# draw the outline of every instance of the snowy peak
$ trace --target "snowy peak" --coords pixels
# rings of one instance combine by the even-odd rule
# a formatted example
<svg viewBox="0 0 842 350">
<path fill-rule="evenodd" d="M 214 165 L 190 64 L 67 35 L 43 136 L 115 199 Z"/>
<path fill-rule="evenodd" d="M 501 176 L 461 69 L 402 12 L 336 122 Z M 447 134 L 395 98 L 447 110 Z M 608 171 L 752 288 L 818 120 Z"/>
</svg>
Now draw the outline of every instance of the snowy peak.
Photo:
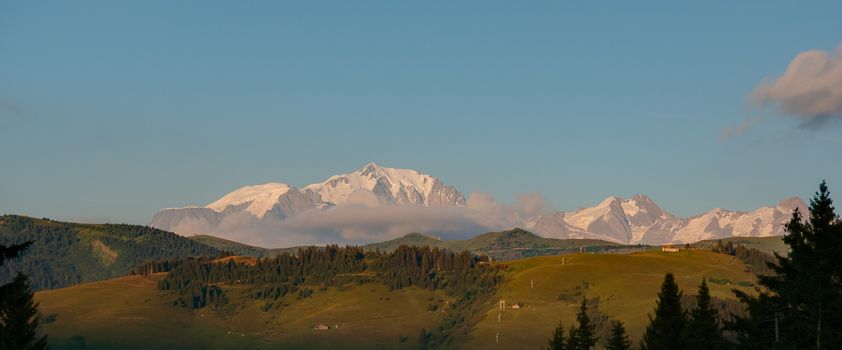
<svg viewBox="0 0 842 350">
<path fill-rule="evenodd" d="M 678 218 L 660 208 L 651 198 L 641 195 L 636 195 L 629 199 L 610 197 L 593 207 L 579 209 L 573 212 L 544 215 L 532 229 L 537 232 L 563 238 L 565 233 L 572 237 L 579 237 L 583 231 L 591 238 L 607 239 L 618 243 L 643 244 L 686 243 L 728 237 L 764 237 L 784 234 L 784 224 L 790 217 L 795 208 L 806 212 L 806 204 L 798 197 L 784 199 L 774 206 L 762 207 L 750 212 L 734 211 L 718 208 L 713 209 L 700 215 L 688 218 Z"/>
<path fill-rule="evenodd" d="M 246 210 L 255 216 L 261 218 L 277 204 L 280 196 L 285 194 L 294 188 L 286 184 L 273 182 L 259 185 L 245 186 L 238 189 L 207 205 L 206 207 L 220 213 L 230 206 L 236 206 L 248 204 Z"/>
<path fill-rule="evenodd" d="M 762 207 L 750 212 L 733 211 L 717 208 L 698 216 L 687 219 L 685 225 L 676 231 L 673 240 L 684 242 L 692 242 L 701 240 L 736 236 L 743 237 L 764 237 L 784 234 L 784 223 L 790 219 L 793 211 L 797 208 L 803 212 L 807 210 L 806 204 L 800 197 L 791 197 L 781 201 L 775 206 Z"/>
<path fill-rule="evenodd" d="M 284 220 L 309 212 L 313 221 L 319 221 L 319 216 L 337 206 L 363 205 L 371 207 L 384 206 L 459 207 L 466 206 L 465 196 L 457 190 L 434 177 L 414 170 L 383 167 L 373 162 L 349 173 L 332 176 L 322 182 L 311 184 L 301 189 L 277 182 L 242 187 L 205 206 L 161 209 L 150 221 L 150 226 L 185 234 L 208 233 L 231 230 L 251 229 L 265 221 Z M 644 195 L 635 195 L 627 199 L 611 196 L 592 207 L 582 208 L 569 212 L 532 212 L 524 215 L 518 211 L 487 211 L 472 207 L 458 215 L 466 215 L 471 225 L 482 223 L 493 229 L 523 226 L 545 237 L 562 238 L 595 238 L 626 244 L 686 243 L 726 237 L 764 237 L 784 234 L 784 223 L 788 221 L 796 208 L 807 214 L 807 204 L 798 197 L 787 198 L 775 204 L 750 211 L 732 211 L 718 208 L 689 218 L 676 217 L 660 208 L 652 199 Z"/>
<path fill-rule="evenodd" d="M 566 220 L 568 224 L 581 229 L 586 229 L 597 221 L 603 221 L 607 222 L 619 220 L 618 224 L 625 226 L 650 226 L 658 220 L 667 220 L 674 217 L 670 214 L 665 212 L 649 197 L 642 195 L 636 195 L 629 199 L 625 199 L 613 196 L 607 198 L 594 207 L 588 208 L 581 208 L 567 215 Z M 625 225 L 622 221 L 626 221 Z"/>
<path fill-rule="evenodd" d="M 325 209 L 337 205 L 354 203 L 374 206 L 385 205 L 451 206 L 463 206 L 466 202 L 464 196 L 454 188 L 443 183 L 435 177 L 412 170 L 383 167 L 374 163 L 370 163 L 351 173 L 332 176 L 323 182 L 310 185 L 301 190 L 286 184 L 276 182 L 242 187 L 203 207 L 170 208 L 159 211 L 151 220 L 150 225 L 161 229 L 172 230 L 183 222 L 193 223 L 200 222 L 212 227 L 219 225 L 227 218 L 234 215 L 245 215 L 259 220 L 270 219 L 284 219 L 311 210 Z"/>
<path fill-rule="evenodd" d="M 334 175 L 323 182 L 306 186 L 304 190 L 309 193 L 316 194 L 322 201 L 339 205 L 353 201 L 351 197 L 362 191 L 373 193 L 381 203 L 404 205 L 437 206 L 462 206 L 465 202 L 464 196 L 453 187 L 445 185 L 435 177 L 420 173 L 414 170 L 383 167 L 374 163 L 370 163 L 349 174 Z"/>
<path fill-rule="evenodd" d="M 643 215 L 651 217 L 672 217 L 672 215 L 664 211 L 648 196 L 638 194 L 632 197 L 631 199 L 624 201 L 623 207 L 626 214 L 633 217 Z"/>
<path fill-rule="evenodd" d="M 648 230 L 657 224 L 673 218 L 670 214 L 663 211 L 648 196 L 636 195 L 629 199 L 612 196 L 607 198 L 594 207 L 588 208 L 582 208 L 564 216 L 565 223 L 577 229 L 592 233 L 601 237 L 611 237 L 612 241 L 627 243 L 638 241 L 645 235 Z"/>
<path fill-rule="evenodd" d="M 734 211 L 716 208 L 700 215 L 688 218 L 678 218 L 660 208 L 651 198 L 641 195 L 636 195 L 629 199 L 609 197 L 593 207 L 578 209 L 572 212 L 541 215 L 532 228 L 535 232 L 558 238 L 599 238 L 621 243 L 632 244 L 643 243 L 647 244 L 686 243 L 726 237 L 764 237 L 784 234 L 784 223 L 789 220 L 795 207 L 806 212 L 806 205 L 802 199 L 796 197 L 784 199 L 776 205 L 759 208 L 751 212 Z"/>
</svg>

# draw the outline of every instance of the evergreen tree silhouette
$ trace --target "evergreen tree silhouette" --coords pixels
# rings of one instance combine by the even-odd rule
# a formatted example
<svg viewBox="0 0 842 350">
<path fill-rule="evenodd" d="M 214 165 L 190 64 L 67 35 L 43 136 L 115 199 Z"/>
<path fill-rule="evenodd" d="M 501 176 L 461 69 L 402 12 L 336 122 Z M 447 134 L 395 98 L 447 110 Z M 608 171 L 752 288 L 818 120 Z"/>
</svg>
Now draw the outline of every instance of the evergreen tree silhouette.
<svg viewBox="0 0 842 350">
<path fill-rule="evenodd" d="M 641 342 L 641 349 L 646 350 L 661 350 L 684 349 L 684 343 L 681 336 L 687 323 L 687 314 L 682 310 L 681 303 L 681 297 L 682 293 L 679 289 L 672 273 L 667 273 L 662 284 L 656 303 L 654 319 L 650 314 L 650 323 L 646 329 Z"/>
<path fill-rule="evenodd" d="M 553 332 L 552 337 L 548 340 L 547 349 L 550 350 L 566 350 L 566 339 L 564 335 L 564 329 L 561 320 L 558 325 Z"/>
<path fill-rule="evenodd" d="M 45 349 L 47 345 L 47 339 L 46 335 L 37 338 L 38 317 L 37 312 L 38 304 L 33 301 L 34 294 L 31 290 L 26 276 L 18 272 L 13 281 L 0 287 L 0 349 L 38 350 Z M 7 260 L 18 256 L 33 243 L 31 241 L 20 244 L 8 246 L 0 245 L 0 266 Z"/>
<path fill-rule="evenodd" d="M 786 227 L 785 243 L 789 245 L 790 251 L 787 256 L 775 255 L 776 263 L 769 264 L 776 274 L 769 276 L 759 276 L 760 283 L 767 290 L 753 296 L 736 290 L 733 291 L 747 306 L 749 317 L 739 318 L 729 326 L 738 333 L 740 348 L 756 348 L 760 344 L 765 347 L 811 349 L 842 349 L 842 264 L 839 259 L 842 255 L 842 223 L 836 214 L 827 184 L 823 181 L 811 201 L 807 220 L 803 219 L 800 211 L 796 209 Z"/>
<path fill-rule="evenodd" d="M 577 319 L 578 325 L 574 332 L 575 336 L 570 336 L 574 338 L 574 348 L 568 349 L 569 350 L 590 350 L 596 343 L 597 338 L 594 333 L 594 325 L 591 324 L 587 312 L 588 308 L 586 299 L 583 299 L 579 312 L 577 314 Z"/>
<path fill-rule="evenodd" d="M 0 267 L 5 263 L 5 261 L 19 256 L 21 252 L 25 250 L 31 246 L 32 242 L 28 241 L 21 244 L 11 245 L 10 246 L 0 245 Z"/>
<path fill-rule="evenodd" d="M 691 311 L 690 320 L 684 332 L 684 337 L 686 344 L 686 349 L 727 349 L 731 344 L 724 338 L 720 324 L 718 311 L 711 306 L 711 299 L 708 286 L 704 277 L 698 289 L 697 306 Z"/>
<path fill-rule="evenodd" d="M 629 340 L 623 323 L 619 321 L 614 321 L 611 330 L 611 334 L 606 347 L 607 350 L 629 350 L 631 345 Z"/>
<path fill-rule="evenodd" d="M 46 335 L 37 338 L 38 317 L 37 312 L 38 304 L 33 301 L 34 294 L 30 289 L 27 277 L 19 272 L 12 282 L 0 288 L 0 295 L 3 299 L 0 303 L 0 344 L 3 349 L 38 350 L 46 348 L 47 342 Z"/>
<path fill-rule="evenodd" d="M 568 350 L 572 349 L 576 349 L 577 345 L 577 332 L 575 328 L 574 327 L 570 327 L 568 331 L 568 336 L 566 341 L 566 345 L 565 349 Z"/>
</svg>

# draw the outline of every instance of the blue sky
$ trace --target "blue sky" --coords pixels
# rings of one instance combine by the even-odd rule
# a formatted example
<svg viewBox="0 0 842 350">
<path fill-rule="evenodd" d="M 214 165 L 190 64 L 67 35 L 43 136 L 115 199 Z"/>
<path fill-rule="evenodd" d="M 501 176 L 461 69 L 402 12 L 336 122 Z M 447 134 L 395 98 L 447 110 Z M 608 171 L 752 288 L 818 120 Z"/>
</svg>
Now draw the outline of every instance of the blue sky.
<svg viewBox="0 0 842 350">
<path fill-rule="evenodd" d="M 58 2 L 4 1 L 0 3 L 0 150 L 4 151 L 0 179 L 0 211 L 70 220 L 145 223 L 159 208 L 207 203 L 242 185 L 276 181 L 302 186 L 374 161 L 385 166 L 412 168 L 434 175 L 465 192 L 490 192 L 503 202 L 512 202 L 518 193 L 540 192 L 555 209 L 568 210 L 595 204 L 607 196 L 645 193 L 674 214 L 688 216 L 716 207 L 749 210 L 795 195 L 809 197 L 821 179 L 842 192 L 842 130 L 836 122 L 809 129 L 772 108 L 756 108 L 746 99 L 764 78 L 780 76 L 798 53 L 813 49 L 831 52 L 842 43 L 842 2 L 705 2 L 697 4 L 654 3 L 466 2 L 262 2 L 116 1 Z M 742 135 L 723 140 L 723 129 L 760 116 L 762 120 Z"/>
</svg>

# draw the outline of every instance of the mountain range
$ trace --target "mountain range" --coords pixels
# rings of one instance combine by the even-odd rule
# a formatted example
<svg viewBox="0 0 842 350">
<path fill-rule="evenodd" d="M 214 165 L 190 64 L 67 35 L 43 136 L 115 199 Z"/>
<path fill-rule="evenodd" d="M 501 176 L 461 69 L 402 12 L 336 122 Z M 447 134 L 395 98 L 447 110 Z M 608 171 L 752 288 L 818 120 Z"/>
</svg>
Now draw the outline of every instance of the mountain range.
<svg viewBox="0 0 842 350">
<path fill-rule="evenodd" d="M 255 232 L 255 227 L 272 231 L 269 235 L 303 234 L 316 235 L 306 230 L 318 223 L 319 230 L 325 230 L 325 225 L 336 225 L 335 231 L 343 230 L 344 221 L 326 219 L 341 208 L 365 208 L 376 213 L 384 208 L 411 208 L 416 211 L 392 213 L 391 221 L 417 220 L 416 216 L 423 216 L 433 223 L 403 232 L 389 232 L 392 238 L 414 231 L 430 234 L 445 233 L 464 222 L 477 233 L 523 227 L 546 238 L 571 239 L 596 239 L 625 244 L 649 244 L 690 243 L 703 240 L 733 237 L 762 237 L 783 235 L 783 225 L 796 207 L 806 213 L 806 204 L 798 197 L 787 198 L 772 206 L 763 207 L 750 212 L 732 211 L 719 208 L 688 218 L 678 217 L 662 209 L 650 198 L 644 195 L 636 195 L 628 199 L 610 197 L 595 206 L 567 212 L 526 212 L 495 204 L 493 211 L 482 205 L 472 205 L 460 191 L 432 176 L 414 170 L 390 168 L 370 163 L 354 172 L 332 176 L 324 181 L 299 188 L 283 183 L 270 183 L 242 187 L 207 205 L 164 209 L 155 214 L 149 225 L 158 228 L 182 234 L 208 234 L 243 241 L 242 235 L 231 237 L 231 232 Z M 385 220 L 373 214 L 359 219 L 361 211 L 356 211 L 348 220 L 364 220 L 366 225 L 356 230 L 351 237 L 373 237 L 382 232 L 357 232 L 387 230 L 377 220 Z M 277 225 L 267 229 L 265 222 L 287 222 L 306 213 L 308 225 Z M 438 215 L 446 218 L 436 225 Z"/>
<path fill-rule="evenodd" d="M 358 205 L 371 206 L 394 205 L 407 205 L 431 207 L 456 207 L 465 205 L 465 198 L 461 192 L 434 177 L 411 170 L 382 167 L 374 163 L 370 163 L 351 173 L 332 176 L 323 182 L 311 184 L 299 189 L 283 183 L 270 183 L 242 187 L 203 207 L 194 206 L 178 208 L 167 208 L 156 213 L 150 222 L 150 226 L 165 229 L 175 229 L 183 220 L 203 220 L 211 225 L 218 225 L 224 218 L 235 215 L 246 215 L 259 220 L 268 219 L 284 219 L 311 210 L 325 209 L 340 205 Z"/>
<path fill-rule="evenodd" d="M 529 229 L 545 237 L 564 238 L 586 238 L 601 239 L 624 244 L 647 244 L 690 243 L 704 240 L 734 237 L 760 237 L 779 236 L 784 234 L 784 223 L 789 220 L 794 209 L 798 208 L 803 213 L 807 212 L 805 201 L 797 197 L 787 198 L 772 206 L 763 207 L 750 212 L 734 211 L 716 208 L 702 214 L 687 218 L 677 217 L 663 210 L 649 197 L 642 195 L 636 195 L 629 199 L 610 197 L 593 207 L 583 208 L 570 212 L 558 212 L 541 215 Z"/>
</svg>

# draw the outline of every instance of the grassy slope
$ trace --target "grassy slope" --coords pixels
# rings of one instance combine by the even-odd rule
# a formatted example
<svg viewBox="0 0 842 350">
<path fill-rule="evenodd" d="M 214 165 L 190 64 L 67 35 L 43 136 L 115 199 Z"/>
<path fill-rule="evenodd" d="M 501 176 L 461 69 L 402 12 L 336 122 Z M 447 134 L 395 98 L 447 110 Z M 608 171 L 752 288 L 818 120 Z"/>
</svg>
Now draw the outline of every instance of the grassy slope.
<svg viewBox="0 0 842 350">
<path fill-rule="evenodd" d="M 282 302 L 289 305 L 264 312 L 259 308 L 266 303 L 240 296 L 234 288 L 226 288 L 228 294 L 244 307 L 234 310 L 216 311 L 209 308 L 195 310 L 173 307 L 168 304 L 170 297 L 156 289 L 159 276 L 128 276 L 112 280 L 85 284 L 67 288 L 36 293 L 42 315 L 55 315 L 55 321 L 43 324 L 42 330 L 49 334 L 51 349 L 73 348 L 83 336 L 88 348 L 105 349 L 117 348 L 130 349 L 263 349 L 279 347 L 309 349 L 332 348 L 415 348 L 417 336 L 421 328 L 432 329 L 440 320 L 444 313 L 427 311 L 428 304 L 448 299 L 442 293 L 412 288 L 401 291 L 391 291 L 379 284 L 354 285 L 343 291 L 332 288 L 322 291 L 317 290 L 309 299 L 297 300 L 295 295 L 288 295 Z M 326 331 L 316 331 L 312 327 L 322 323 L 332 327 Z M 400 335 L 408 338 L 403 344 L 399 340 Z"/>
<path fill-rule="evenodd" d="M 600 296 L 600 311 L 624 322 L 632 340 L 635 345 L 648 323 L 647 314 L 653 311 L 655 300 L 665 273 L 669 271 L 675 273 L 677 281 L 685 294 L 694 295 L 702 276 L 727 279 L 733 281 L 755 281 L 754 276 L 746 272 L 741 262 L 729 256 L 703 251 L 684 251 L 680 253 L 664 253 L 651 251 L 626 255 L 578 254 L 563 256 L 543 257 L 507 262 L 510 267 L 507 280 L 499 290 L 494 305 L 488 305 L 486 317 L 471 333 L 471 340 L 467 346 L 471 348 L 499 347 L 504 348 L 541 348 L 560 319 L 568 327 L 574 324 L 578 303 L 559 301 L 559 294 L 570 292 L 585 280 L 591 286 L 583 292 L 588 298 Z M 499 312 L 496 302 L 501 299 L 506 300 L 510 305 L 518 302 L 534 306 L 534 310 L 529 309 L 509 310 L 502 311 L 502 322 L 498 323 L 497 318 Z M 722 298 L 733 298 L 731 291 L 735 286 L 710 284 L 712 295 Z M 500 343 L 495 345 L 495 335 L 500 332 Z M 750 293 L 751 287 L 738 287 Z M 535 282 L 535 288 L 530 287 L 531 280 Z"/>
<path fill-rule="evenodd" d="M 349 347 L 371 348 L 414 347 L 421 328 L 432 329 L 440 320 L 443 313 L 425 311 L 432 297 L 434 301 L 448 299 L 441 293 L 415 289 L 388 292 L 381 284 L 367 284 L 340 291 L 334 288 L 317 292 L 310 298 L 298 301 L 293 294 L 284 299 L 285 307 L 264 312 L 259 309 L 264 303 L 237 296 L 237 292 L 229 289 L 228 295 L 247 306 L 233 314 L 205 309 L 195 311 L 168 306 L 168 295 L 160 296 L 154 284 L 160 276 L 145 277 L 131 276 L 36 294 L 43 315 L 57 314 L 57 321 L 43 325 L 55 348 L 64 348 L 75 334 L 84 336 L 88 344 L 102 348 L 138 345 L 147 348 L 272 348 L 280 344 L 294 348 Z M 567 327 L 573 325 L 578 304 L 559 300 L 559 294 L 568 294 L 585 281 L 590 285 L 583 293 L 589 298 L 599 296 L 601 311 L 625 322 L 635 344 L 645 328 L 664 274 L 671 271 L 686 294 L 694 294 L 702 277 L 753 282 L 754 276 L 745 272 L 744 264 L 730 256 L 703 251 L 684 251 L 676 254 L 649 251 L 632 254 L 575 254 L 532 258 L 506 262 L 510 267 L 493 303 L 488 305 L 485 317 L 470 334 L 466 348 L 540 348 L 560 319 Z M 535 309 L 503 310 L 502 323 L 497 322 L 497 303 L 502 298 L 510 304 L 523 303 Z M 722 298 L 733 298 L 731 291 L 735 286 L 710 283 L 712 295 Z M 318 323 L 341 327 L 327 331 L 316 331 L 311 328 Z M 500 332 L 500 344 L 494 344 L 495 335 Z M 409 339 L 404 343 L 398 342 L 401 335 Z M 752 287 L 737 287 L 750 292 Z"/>
</svg>

